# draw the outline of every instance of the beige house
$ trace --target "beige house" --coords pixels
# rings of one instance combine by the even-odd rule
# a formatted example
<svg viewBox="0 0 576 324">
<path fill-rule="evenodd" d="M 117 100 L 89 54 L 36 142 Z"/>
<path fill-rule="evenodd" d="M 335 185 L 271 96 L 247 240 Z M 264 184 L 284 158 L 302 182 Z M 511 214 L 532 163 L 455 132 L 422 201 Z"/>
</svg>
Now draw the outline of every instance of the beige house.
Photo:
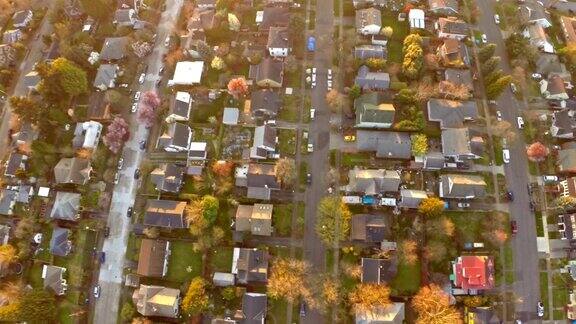
<svg viewBox="0 0 576 324">
<path fill-rule="evenodd" d="M 253 206 L 249 205 L 239 205 L 236 214 L 236 223 L 235 227 L 236 231 L 245 232 L 249 232 L 253 235 L 270 236 L 272 233 L 272 222 L 273 204 L 254 204 Z"/>
<path fill-rule="evenodd" d="M 154 316 L 176 318 L 179 312 L 180 290 L 161 286 L 147 285 L 140 285 L 140 288 L 135 290 L 132 297 L 134 303 L 139 313 L 144 316 Z"/>
</svg>

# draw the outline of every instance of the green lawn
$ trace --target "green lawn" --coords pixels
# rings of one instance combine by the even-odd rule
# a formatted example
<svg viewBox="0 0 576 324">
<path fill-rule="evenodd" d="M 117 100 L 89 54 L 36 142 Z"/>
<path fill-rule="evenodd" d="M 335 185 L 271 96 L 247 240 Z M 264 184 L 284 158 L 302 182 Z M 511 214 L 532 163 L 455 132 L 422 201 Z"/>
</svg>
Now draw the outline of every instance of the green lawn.
<svg viewBox="0 0 576 324">
<path fill-rule="evenodd" d="M 548 284 L 547 273 L 545 272 L 540 272 L 540 282 L 541 300 L 544 304 L 545 311 L 544 318 L 548 318 L 549 307 L 548 292 Z"/>
<path fill-rule="evenodd" d="M 402 50 L 404 38 L 408 35 L 409 31 L 408 21 L 402 22 L 397 21 L 397 14 L 393 13 L 389 11 L 383 11 L 382 16 L 382 27 L 389 26 L 393 28 L 393 34 L 387 45 L 388 51 L 388 61 L 391 62 L 401 63 L 403 58 Z"/>
<path fill-rule="evenodd" d="M 284 300 L 278 299 L 269 298 L 268 301 L 267 318 L 266 322 L 273 323 L 286 323 L 287 308 L 288 304 Z"/>
<path fill-rule="evenodd" d="M 174 282 L 184 282 L 193 277 L 201 275 L 202 271 L 202 258 L 201 254 L 193 251 L 192 244 L 193 243 L 180 241 L 173 241 L 171 244 L 171 252 L 166 280 Z"/>
<path fill-rule="evenodd" d="M 398 271 L 396 276 L 390 284 L 391 288 L 399 295 L 410 295 L 415 293 L 418 291 L 420 284 L 420 261 L 413 264 L 408 264 L 401 261 L 398 266 Z"/>
<path fill-rule="evenodd" d="M 481 222 L 483 218 L 491 216 L 489 213 L 479 212 L 450 211 L 449 211 L 445 211 L 444 214 L 451 219 L 454 223 L 456 230 L 457 236 L 461 238 L 462 242 L 474 242 L 479 240 L 480 238 Z"/>
<path fill-rule="evenodd" d="M 298 97 L 299 93 L 293 93 L 293 95 L 284 95 L 282 99 L 283 101 L 283 106 L 279 113 L 278 118 L 285 121 L 290 122 L 298 122 L 298 111 L 300 102 Z M 297 92 L 296 90 L 293 92 Z"/>
<path fill-rule="evenodd" d="M 230 272 L 232 264 L 233 247 L 218 247 L 211 255 L 210 263 L 212 271 L 217 272 Z"/>
<path fill-rule="evenodd" d="M 33 288 L 42 288 L 43 286 L 43 279 L 41 278 L 43 266 L 44 265 L 38 262 L 35 262 L 29 270 L 28 277 L 28 283 L 32 285 Z"/>
<path fill-rule="evenodd" d="M 343 166 L 347 166 L 351 167 L 368 163 L 370 159 L 370 153 L 364 152 L 360 152 L 362 153 L 342 153 L 341 156 L 341 165 Z"/>
<path fill-rule="evenodd" d="M 275 230 L 275 234 L 281 236 L 291 236 L 291 223 L 293 211 L 293 205 L 289 204 L 280 204 L 274 206 L 273 211 L 273 226 Z"/>
<path fill-rule="evenodd" d="M 278 150 L 282 157 L 289 156 L 294 156 L 296 152 L 296 130 L 292 129 L 278 129 Z"/>
</svg>

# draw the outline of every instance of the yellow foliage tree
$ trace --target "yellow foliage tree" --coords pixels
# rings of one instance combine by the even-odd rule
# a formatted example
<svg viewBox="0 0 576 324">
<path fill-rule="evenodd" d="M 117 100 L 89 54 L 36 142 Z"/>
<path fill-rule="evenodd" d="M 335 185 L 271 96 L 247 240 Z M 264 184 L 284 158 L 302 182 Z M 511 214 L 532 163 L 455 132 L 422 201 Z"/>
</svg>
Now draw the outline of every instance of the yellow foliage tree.
<svg viewBox="0 0 576 324">
<path fill-rule="evenodd" d="M 437 217 L 441 215 L 443 210 L 444 210 L 444 201 L 436 197 L 430 197 L 425 199 L 419 204 L 418 211 L 425 216 L 430 217 L 428 218 Z"/>
<path fill-rule="evenodd" d="M 209 304 L 209 297 L 206 291 L 206 283 L 204 279 L 200 277 L 196 277 L 192 279 L 192 280 L 188 288 L 187 292 L 182 301 L 182 308 L 183 312 L 189 315 L 196 315 L 200 314 L 208 308 Z"/>
<path fill-rule="evenodd" d="M 418 316 L 416 322 L 418 324 L 443 324 L 448 323 L 459 324 L 463 323 L 462 317 L 458 310 L 454 306 L 450 305 L 449 296 L 438 286 L 432 283 L 431 285 L 422 287 L 414 297 L 412 300 L 412 305 Z"/>
<path fill-rule="evenodd" d="M 349 298 L 353 308 L 356 312 L 370 312 L 379 308 L 383 308 L 391 303 L 389 298 L 390 294 L 390 288 L 386 285 L 369 283 L 361 283 L 350 293 Z"/>
</svg>

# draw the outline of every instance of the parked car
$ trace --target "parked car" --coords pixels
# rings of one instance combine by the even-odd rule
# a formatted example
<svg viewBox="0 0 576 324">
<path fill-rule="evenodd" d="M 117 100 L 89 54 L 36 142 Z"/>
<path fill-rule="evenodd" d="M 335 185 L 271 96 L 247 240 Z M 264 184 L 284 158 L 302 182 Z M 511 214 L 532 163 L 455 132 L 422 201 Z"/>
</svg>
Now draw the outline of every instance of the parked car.
<svg viewBox="0 0 576 324">
<path fill-rule="evenodd" d="M 139 91 L 137 91 L 134 96 L 134 100 L 137 101 L 138 101 L 141 95 L 141 92 Z"/>
<path fill-rule="evenodd" d="M 164 45 L 165 47 L 169 47 L 170 45 L 171 38 L 169 34 L 165 39 Z"/>
<path fill-rule="evenodd" d="M 510 83 L 510 87 L 512 92 L 515 94 L 517 93 L 517 88 L 515 84 L 514 83 Z"/>
<path fill-rule="evenodd" d="M 332 71 L 333 70 L 329 69 L 327 71 L 327 76 L 328 80 L 332 80 Z"/>
<path fill-rule="evenodd" d="M 460 208 L 468 208 L 470 207 L 470 203 L 462 202 L 460 202 L 456 205 Z"/>
<path fill-rule="evenodd" d="M 498 14 L 495 14 L 494 16 L 494 20 L 496 24 L 499 24 L 500 23 L 500 19 Z"/>
<path fill-rule="evenodd" d="M 105 263 L 106 256 L 105 252 L 102 251 L 99 256 L 99 259 L 100 263 Z"/>
<path fill-rule="evenodd" d="M 131 112 L 134 113 L 138 110 L 138 103 L 136 102 L 134 103 L 133 103 L 131 108 Z"/>
<path fill-rule="evenodd" d="M 507 164 L 510 162 L 510 153 L 509 149 L 503 149 L 502 154 L 503 152 L 503 162 Z"/>
<path fill-rule="evenodd" d="M 539 73 L 533 73 L 531 76 L 532 78 L 537 80 L 542 79 L 542 75 Z"/>
<path fill-rule="evenodd" d="M 482 34 L 481 38 L 483 43 L 487 43 L 487 38 L 486 34 Z"/>
<path fill-rule="evenodd" d="M 141 174 L 140 169 L 136 169 L 134 175 L 134 179 L 139 179 L 140 175 Z"/>
<path fill-rule="evenodd" d="M 306 315 L 306 304 L 303 300 L 300 305 L 300 310 L 299 312 L 301 317 L 305 317 Z"/>
<path fill-rule="evenodd" d="M 307 184 L 311 184 L 312 180 L 312 176 L 309 172 L 308 174 L 307 172 L 306 179 Z"/>
<path fill-rule="evenodd" d="M 316 109 L 312 108 L 310 110 L 310 119 L 313 120 L 315 119 L 315 110 Z"/>
<path fill-rule="evenodd" d="M 313 152 L 313 144 L 311 143 L 310 142 L 307 146 L 307 150 L 309 153 Z"/>
<path fill-rule="evenodd" d="M 354 135 L 345 135 L 344 137 L 344 141 L 347 142 L 354 142 L 356 140 L 356 136 Z"/>
<path fill-rule="evenodd" d="M 104 229 L 104 233 L 103 234 L 105 238 L 109 237 L 110 231 L 110 229 L 107 225 Z"/>
<path fill-rule="evenodd" d="M 517 119 L 518 128 L 521 129 L 525 128 L 524 127 L 524 121 L 522 117 L 518 116 Z"/>
<path fill-rule="evenodd" d="M 145 150 L 147 143 L 147 141 L 146 140 L 142 140 L 139 142 L 139 146 L 141 150 Z"/>
<path fill-rule="evenodd" d="M 307 46 L 307 50 L 310 52 L 314 52 L 315 50 L 316 41 L 315 37 L 311 36 L 308 37 Z"/>
<path fill-rule="evenodd" d="M 117 172 L 114 177 L 114 182 L 112 183 L 117 184 L 118 184 L 120 175 L 119 174 L 118 172 Z"/>
<path fill-rule="evenodd" d="M 127 211 L 127 217 L 130 218 L 132 216 L 133 212 L 133 207 L 129 207 Z"/>
<path fill-rule="evenodd" d="M 117 166 L 118 170 L 122 169 L 124 161 L 123 157 L 120 157 L 118 161 L 118 165 Z"/>
<path fill-rule="evenodd" d="M 139 77 L 138 82 L 140 83 L 138 84 L 143 84 L 145 80 L 146 73 L 142 73 Z"/>
<path fill-rule="evenodd" d="M 506 198 L 510 201 L 514 201 L 514 196 L 512 191 L 507 191 L 505 194 Z"/>
<path fill-rule="evenodd" d="M 543 176 L 542 177 L 543 181 L 546 182 L 556 182 L 560 179 L 557 176 L 547 175 Z"/>
<path fill-rule="evenodd" d="M 518 231 L 517 222 L 514 220 L 513 219 L 510 223 L 511 227 L 511 232 L 514 236 Z"/>
<path fill-rule="evenodd" d="M 502 115 L 501 111 L 497 110 L 499 111 L 496 111 L 497 122 L 498 121 L 502 121 Z"/>
<path fill-rule="evenodd" d="M 263 123 L 266 125 L 272 126 L 276 126 L 276 120 L 270 119 L 272 120 L 267 120 Z"/>
<path fill-rule="evenodd" d="M 542 301 L 538 301 L 537 306 L 537 313 L 538 317 L 543 317 L 544 315 L 544 303 L 543 305 Z"/>
<path fill-rule="evenodd" d="M 102 288 L 98 285 L 96 285 L 93 290 L 93 294 L 95 298 L 99 298 L 101 289 Z"/>
<path fill-rule="evenodd" d="M 163 74 L 164 70 L 165 70 L 165 66 L 161 66 L 163 67 L 160 67 L 159 72 L 160 75 Z"/>
</svg>

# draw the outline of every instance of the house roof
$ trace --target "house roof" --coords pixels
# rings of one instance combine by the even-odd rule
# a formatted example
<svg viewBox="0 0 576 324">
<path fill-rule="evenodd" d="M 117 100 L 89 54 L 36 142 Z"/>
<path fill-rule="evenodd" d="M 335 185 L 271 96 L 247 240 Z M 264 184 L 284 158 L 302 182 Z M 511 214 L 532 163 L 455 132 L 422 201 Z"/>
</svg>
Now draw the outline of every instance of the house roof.
<svg viewBox="0 0 576 324">
<path fill-rule="evenodd" d="M 170 103 L 169 111 L 169 115 L 175 115 L 187 119 L 189 118 L 192 99 L 190 94 L 188 92 L 178 91 Z"/>
<path fill-rule="evenodd" d="M 396 275 L 397 271 L 398 261 L 395 255 L 392 258 L 386 259 L 362 258 L 361 261 L 362 272 L 361 279 L 362 283 L 383 284 L 383 283 L 392 281 Z"/>
<path fill-rule="evenodd" d="M 474 175 L 452 174 L 442 174 L 440 177 L 440 196 L 443 198 L 455 198 L 470 197 L 481 198 L 486 195 L 486 183 L 482 176 Z"/>
<path fill-rule="evenodd" d="M 100 53 L 100 60 L 104 61 L 119 60 L 123 58 L 126 54 L 126 50 L 128 46 L 129 42 L 129 37 L 109 37 L 104 40 L 104 44 Z"/>
<path fill-rule="evenodd" d="M 350 240 L 360 241 L 368 243 L 379 243 L 383 241 L 385 236 L 386 230 L 386 224 L 383 215 L 362 214 L 358 214 L 351 217 Z"/>
<path fill-rule="evenodd" d="M 457 13 L 459 9 L 459 5 L 457 0 L 428 0 L 429 8 L 433 11 L 447 8 L 451 8 L 452 9 Z"/>
<path fill-rule="evenodd" d="M 374 169 L 361 169 L 357 167 L 350 170 L 348 175 L 349 183 L 345 188 L 346 192 L 357 193 L 361 193 L 365 195 L 374 195 L 386 192 L 394 192 L 398 190 L 401 180 L 399 172 L 394 170 Z"/>
<path fill-rule="evenodd" d="M 424 29 L 425 27 L 425 14 L 424 10 L 420 9 L 410 9 L 408 13 L 408 18 L 410 26 L 410 28 L 420 28 Z"/>
<path fill-rule="evenodd" d="M 92 169 L 90 165 L 90 160 L 86 159 L 79 158 L 73 157 L 75 158 L 62 158 L 57 164 L 54 168 L 55 182 L 60 184 L 63 183 L 70 183 L 82 185 L 88 182 L 90 175 Z"/>
<path fill-rule="evenodd" d="M 381 95 L 377 92 L 371 92 L 360 96 L 354 100 L 354 104 L 356 115 L 356 124 L 361 127 L 361 123 L 370 123 L 391 124 L 394 122 L 395 110 L 394 106 L 390 103 L 385 103 Z"/>
<path fill-rule="evenodd" d="M 159 138 L 158 143 L 158 148 L 165 148 L 170 146 L 174 146 L 188 149 L 190 144 L 191 136 L 191 131 L 189 126 L 182 123 L 175 122 L 168 125 L 166 132 Z"/>
<path fill-rule="evenodd" d="M 372 7 L 370 8 L 356 10 L 355 19 L 355 24 L 356 28 L 362 28 L 369 25 L 373 25 L 382 26 L 381 16 L 381 12 L 377 9 Z"/>
<path fill-rule="evenodd" d="M 139 255 L 137 273 L 142 276 L 153 277 L 163 277 L 167 266 L 164 262 L 168 259 L 170 243 L 168 241 L 162 240 L 143 239 L 141 242 Z"/>
<path fill-rule="evenodd" d="M 176 66 L 173 78 L 168 82 L 172 85 L 186 85 L 199 84 L 201 81 L 204 65 L 204 61 L 184 61 L 176 63 Z"/>
<path fill-rule="evenodd" d="M 354 48 L 354 57 L 358 59 L 379 58 L 387 58 L 387 50 L 384 46 L 380 45 L 362 44 L 364 45 L 359 45 Z"/>
<path fill-rule="evenodd" d="M 290 42 L 289 35 L 290 35 L 287 27 L 271 27 L 268 34 L 267 48 L 290 48 Z"/>
<path fill-rule="evenodd" d="M 97 147 L 100 135 L 103 127 L 101 123 L 94 121 L 88 121 L 84 122 L 80 122 L 76 124 L 76 127 L 74 132 L 73 145 L 74 148 L 85 148 L 94 149 Z"/>
<path fill-rule="evenodd" d="M 55 200 L 51 210 L 50 217 L 53 219 L 59 219 L 64 220 L 75 221 L 79 218 L 78 211 L 79 211 L 81 194 L 77 193 L 69 192 L 58 191 L 56 194 Z"/>
<path fill-rule="evenodd" d="M 572 138 L 574 135 L 574 130 L 576 130 L 576 124 L 575 111 L 571 109 L 566 109 L 562 110 L 553 112 L 552 116 L 552 120 L 551 131 L 552 135 L 558 137 L 563 137 Z"/>
<path fill-rule="evenodd" d="M 261 324 L 265 322 L 267 306 L 267 298 L 266 294 L 258 293 L 244 293 L 242 300 L 242 319 L 241 323 L 248 324 Z"/>
<path fill-rule="evenodd" d="M 187 29 L 190 31 L 202 31 L 209 30 L 215 27 L 216 17 L 216 11 L 211 9 L 207 10 L 201 10 L 195 9 L 193 13 L 189 19 L 187 23 Z"/>
<path fill-rule="evenodd" d="M 495 311 L 490 307 L 473 307 L 471 308 L 467 308 L 467 312 L 466 317 L 468 319 L 468 323 L 477 324 L 498 324 L 502 323 Z"/>
<path fill-rule="evenodd" d="M 12 215 L 13 211 L 14 204 L 15 204 L 18 193 L 17 191 L 8 189 L 3 189 L 1 190 L 0 191 L 0 214 L 5 215 Z"/>
<path fill-rule="evenodd" d="M 263 125 L 261 126 L 257 126 L 254 131 L 253 144 L 253 148 L 260 148 L 264 147 L 271 148 L 276 148 L 276 142 L 277 132 L 276 128 L 274 128 L 268 125 Z"/>
<path fill-rule="evenodd" d="M 469 27 L 467 23 L 455 17 L 440 17 L 438 20 L 438 25 L 439 31 L 446 34 L 461 35 L 465 36 L 468 35 Z"/>
<path fill-rule="evenodd" d="M 465 289 L 484 290 L 493 288 L 495 284 L 494 269 L 494 262 L 491 256 L 467 255 L 465 256 L 461 256 L 456 259 L 453 265 L 453 273 L 455 277 L 454 282 L 454 286 L 458 288 Z"/>
<path fill-rule="evenodd" d="M 359 86 L 363 89 L 387 89 L 390 84 L 390 77 L 388 73 L 382 72 L 370 72 L 367 66 L 364 65 L 359 68 L 357 75 L 355 79 L 355 84 Z"/>
<path fill-rule="evenodd" d="M 252 163 L 248 165 L 247 180 L 247 187 L 265 188 L 274 189 L 279 188 L 279 184 L 276 179 L 276 174 L 274 165 L 270 164 L 262 164 Z"/>
<path fill-rule="evenodd" d="M 0 44 L 0 67 L 6 67 L 11 65 L 14 64 L 16 57 L 16 50 L 13 46 L 5 44 Z"/>
<path fill-rule="evenodd" d="M 191 157 L 197 157 L 201 158 L 205 157 L 207 144 L 206 142 L 190 142 L 188 156 Z"/>
<path fill-rule="evenodd" d="M 462 84 L 467 86 L 471 89 L 473 89 L 473 80 L 472 75 L 469 69 L 461 69 L 447 68 L 444 73 L 445 79 L 453 84 L 458 85 Z"/>
<path fill-rule="evenodd" d="M 563 78 L 561 76 L 557 75 L 551 75 L 548 80 L 547 91 L 552 95 L 565 94 L 566 90 Z"/>
<path fill-rule="evenodd" d="M 268 264 L 268 252 L 264 250 L 244 248 L 234 248 L 233 255 L 232 273 L 236 274 L 238 282 L 242 284 L 254 283 L 258 282 L 262 283 L 267 282 Z"/>
<path fill-rule="evenodd" d="M 10 236 L 10 231 L 11 227 L 7 225 L 3 224 L 0 224 L 0 245 L 5 245 L 8 243 Z"/>
<path fill-rule="evenodd" d="M 464 121 L 468 119 L 475 119 L 478 115 L 478 109 L 475 101 L 457 101 L 441 99 L 430 99 L 427 104 L 428 118 L 431 121 L 440 122 L 440 128 L 456 128 L 464 126 Z"/>
<path fill-rule="evenodd" d="M 357 136 L 357 140 L 356 144 L 359 151 L 375 151 L 378 158 L 403 159 L 410 159 L 411 155 L 411 140 L 408 133 L 380 131 L 358 130 L 356 136 Z"/>
<path fill-rule="evenodd" d="M 145 316 L 155 316 L 175 318 L 177 316 L 180 297 L 180 290 L 161 286 L 149 285 L 145 285 L 141 284 L 139 288 L 135 290 L 132 296 L 133 301 L 139 313 Z"/>
<path fill-rule="evenodd" d="M 3 173 L 7 176 L 16 176 L 16 174 L 17 170 L 21 168 L 22 163 L 26 161 L 28 157 L 26 155 L 18 153 L 12 152 L 10 155 L 6 165 L 5 173 Z"/>
<path fill-rule="evenodd" d="M 167 192 L 178 193 L 182 186 L 184 179 L 184 174 L 186 170 L 185 166 L 178 165 L 174 163 L 162 163 L 158 168 L 154 169 L 150 175 L 151 182 L 154 183 L 157 189 L 163 191 Z"/>
<path fill-rule="evenodd" d="M 468 128 L 447 128 L 442 130 L 442 151 L 445 156 L 451 156 L 472 155 L 472 150 L 470 140 L 470 136 Z"/>
<path fill-rule="evenodd" d="M 236 222 L 235 227 L 236 231 L 249 231 L 254 235 L 270 236 L 272 233 L 272 224 L 273 204 L 254 204 L 253 206 L 249 205 L 239 205 L 236 214 Z"/>
<path fill-rule="evenodd" d="M 103 64 L 98 67 L 96 76 L 93 83 L 94 87 L 102 89 L 106 89 L 113 85 L 116 78 L 118 69 L 119 69 L 118 65 L 114 64 Z"/>
<path fill-rule="evenodd" d="M 12 17 L 12 22 L 14 26 L 25 25 L 27 20 L 31 18 L 33 16 L 33 12 L 30 10 L 21 10 L 16 12 L 15 12 Z"/>
<path fill-rule="evenodd" d="M 576 224 L 576 214 L 564 214 L 562 215 L 558 215 L 558 224 L 560 228 L 558 229 L 560 229 L 565 238 L 570 240 L 575 239 L 576 232 L 575 228 Z"/>
<path fill-rule="evenodd" d="M 43 265 L 42 276 L 44 289 L 49 288 L 55 293 L 59 295 L 66 289 L 63 280 L 63 275 L 66 271 L 66 268 L 50 265 Z"/>
<path fill-rule="evenodd" d="M 411 208 L 418 208 L 422 200 L 426 199 L 428 196 L 426 192 L 422 190 L 400 189 L 400 200 L 398 204 L 400 207 Z"/>
<path fill-rule="evenodd" d="M 22 38 L 22 34 L 21 30 L 17 29 L 13 29 L 15 30 L 9 30 L 5 31 L 2 38 L 2 42 L 5 44 L 11 44 L 17 42 Z"/>
<path fill-rule="evenodd" d="M 576 172 L 576 148 L 565 148 L 558 152 L 557 164 L 559 172 Z"/>
<path fill-rule="evenodd" d="M 561 24 L 564 37 L 567 43 L 575 43 L 576 41 L 576 18 L 572 17 L 565 16 L 561 16 L 560 19 Z"/>
<path fill-rule="evenodd" d="M 51 239 L 50 244 L 50 251 L 53 255 L 62 256 L 67 256 L 70 252 L 72 248 L 71 242 L 68 239 L 70 232 L 67 228 L 55 227 L 53 230 Z"/>
<path fill-rule="evenodd" d="M 385 307 L 376 307 L 371 309 L 365 310 L 361 310 L 359 309 L 355 311 L 355 324 L 373 324 L 377 323 L 394 324 L 400 324 L 404 323 L 405 317 L 405 305 L 406 304 L 402 303 L 395 302 Z"/>
<path fill-rule="evenodd" d="M 270 28 L 276 26 L 285 27 L 289 26 L 290 16 L 289 8 L 283 7 L 265 7 L 263 10 L 263 19 L 259 26 L 259 30 L 263 31 L 264 30 L 269 30 Z"/>
<path fill-rule="evenodd" d="M 282 84 L 283 80 L 283 75 L 284 65 L 282 61 L 278 61 L 271 58 L 265 58 L 257 65 L 251 65 L 249 74 L 251 78 L 255 79 L 256 83 L 263 81 L 270 80 L 280 84 Z"/>
<path fill-rule="evenodd" d="M 282 105 L 282 101 L 278 92 L 267 89 L 255 90 L 257 91 L 252 92 L 250 99 L 250 105 L 252 113 L 260 110 L 274 115 L 278 113 Z"/>
<path fill-rule="evenodd" d="M 187 226 L 184 215 L 186 206 L 186 202 L 182 201 L 164 200 L 148 199 L 145 210 L 144 220 L 144 224 L 148 226 L 153 226 L 173 228 L 186 228 Z"/>
<path fill-rule="evenodd" d="M 229 107 L 225 107 L 227 108 L 224 108 L 223 117 L 222 123 L 226 125 L 237 125 L 238 123 L 240 112 L 238 108 Z"/>
<path fill-rule="evenodd" d="M 135 13 L 134 9 L 119 9 L 115 11 L 114 16 L 114 22 L 117 23 L 123 24 L 124 23 L 132 23 L 135 18 L 136 13 Z"/>
</svg>

